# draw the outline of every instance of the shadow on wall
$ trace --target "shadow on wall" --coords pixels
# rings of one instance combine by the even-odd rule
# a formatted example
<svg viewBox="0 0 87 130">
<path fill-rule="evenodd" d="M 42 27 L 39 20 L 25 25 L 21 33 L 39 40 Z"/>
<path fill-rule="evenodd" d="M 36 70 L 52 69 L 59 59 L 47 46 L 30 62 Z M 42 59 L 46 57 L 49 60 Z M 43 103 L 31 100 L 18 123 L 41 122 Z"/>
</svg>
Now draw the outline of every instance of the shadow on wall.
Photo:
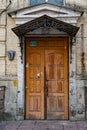
<svg viewBox="0 0 87 130">
<path fill-rule="evenodd" d="M 12 113 L 0 112 L 0 121 L 10 121 L 14 120 L 13 116 L 10 114 Z"/>
<path fill-rule="evenodd" d="M 7 120 L 12 120 L 13 119 L 11 114 L 9 113 L 4 112 L 5 110 L 4 106 L 5 100 L 5 88 L 7 87 L 3 86 L 0 86 L 0 121 Z"/>
</svg>

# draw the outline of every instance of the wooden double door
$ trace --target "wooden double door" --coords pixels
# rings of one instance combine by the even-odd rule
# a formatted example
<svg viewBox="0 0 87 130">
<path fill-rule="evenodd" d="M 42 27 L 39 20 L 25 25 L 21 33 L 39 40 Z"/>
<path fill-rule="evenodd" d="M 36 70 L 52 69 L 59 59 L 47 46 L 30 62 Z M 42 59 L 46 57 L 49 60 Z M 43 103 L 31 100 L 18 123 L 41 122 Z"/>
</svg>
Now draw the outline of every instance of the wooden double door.
<svg viewBox="0 0 87 130">
<path fill-rule="evenodd" d="M 68 119 L 68 45 L 67 38 L 54 39 L 48 38 L 50 39 L 33 39 L 33 41 L 28 39 L 26 41 L 26 119 Z M 31 45 L 32 41 L 34 43 Z"/>
</svg>

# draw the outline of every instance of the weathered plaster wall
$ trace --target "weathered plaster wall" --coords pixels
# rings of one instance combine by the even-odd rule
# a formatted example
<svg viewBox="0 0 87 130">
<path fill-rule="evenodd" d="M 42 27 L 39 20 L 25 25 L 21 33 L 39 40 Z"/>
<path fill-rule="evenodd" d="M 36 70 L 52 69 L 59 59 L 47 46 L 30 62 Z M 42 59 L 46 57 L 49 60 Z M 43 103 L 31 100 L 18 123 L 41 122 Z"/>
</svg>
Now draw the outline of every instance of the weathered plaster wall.
<svg viewBox="0 0 87 130">
<path fill-rule="evenodd" d="M 66 0 L 66 2 L 65 2 L 68 6 L 72 6 L 79 9 L 80 8 L 82 8 L 87 9 L 87 0 L 83 0 L 81 3 L 81 0 Z"/>
<path fill-rule="evenodd" d="M 5 75 L 5 51 L 6 37 L 5 38 L 6 31 L 6 15 L 4 12 L 3 16 L 0 16 L 0 68 L 3 68 L 1 69 L 0 70 L 0 75 Z M 1 8 L 2 8 L 2 7 L 1 6 Z"/>
<path fill-rule="evenodd" d="M 72 49 L 71 51 L 70 49 L 70 56 L 69 54 L 70 58 L 68 59 L 70 59 L 69 68 L 69 112 L 70 120 L 75 120 L 76 118 L 76 43 L 73 43 L 72 48 Z M 72 53 L 71 52 L 72 51 Z"/>
<path fill-rule="evenodd" d="M 17 61 L 18 49 L 17 45 L 18 39 L 15 35 L 11 30 L 11 28 L 15 26 L 15 24 L 14 20 L 9 17 L 8 17 L 6 9 L 6 8 L 9 3 L 7 0 L 4 0 L 0 1 L 0 86 L 4 86 L 6 87 L 5 92 L 4 111 L 5 112 L 3 116 L 2 117 L 7 120 L 8 119 L 16 119 L 17 102 L 17 96 L 18 80 L 17 74 L 18 68 Z M 13 61 L 9 61 L 8 58 L 7 52 L 11 50 L 14 50 L 16 52 L 15 55 L 14 59 Z M 8 8 L 7 8 L 8 11 L 10 9 Z"/>
<path fill-rule="evenodd" d="M 79 18 L 78 24 L 80 25 L 80 29 L 77 35 L 76 42 L 77 43 L 76 46 L 77 51 L 76 56 L 77 60 L 76 58 L 77 67 L 76 65 L 77 71 L 76 71 L 77 73 L 76 78 L 77 80 L 77 84 L 76 82 L 77 86 L 76 88 L 77 90 L 77 96 L 76 94 L 77 98 L 77 119 L 85 119 L 85 99 L 84 95 L 85 97 L 84 91 L 85 93 L 85 87 L 87 87 L 87 82 L 86 84 L 87 76 L 87 63 L 86 65 L 87 61 L 87 57 L 86 59 L 87 55 L 87 12 L 85 9 L 84 14 L 80 20 Z"/>
<path fill-rule="evenodd" d="M 25 77 L 24 79 L 25 75 L 24 68 L 24 62 L 23 61 L 24 59 L 21 60 L 20 55 L 21 57 L 20 49 L 19 47 L 19 52 L 18 56 L 19 54 L 18 61 L 18 92 L 17 105 L 17 120 L 21 120 L 19 119 L 23 120 L 24 119 L 25 109 L 25 86 L 24 81 Z M 22 51 L 25 52 L 25 50 Z"/>
<path fill-rule="evenodd" d="M 18 68 L 17 64 L 18 58 L 18 39 L 16 35 L 15 35 L 11 29 L 11 28 L 15 27 L 15 23 L 13 19 L 12 18 L 7 16 L 7 27 L 6 34 L 7 32 L 6 37 L 6 74 L 8 75 L 12 75 L 10 74 L 15 75 L 17 75 Z M 10 61 L 8 58 L 7 52 L 11 50 L 14 51 L 15 51 L 15 56 L 13 61 Z"/>
<path fill-rule="evenodd" d="M 76 88 L 75 90 L 72 84 L 70 85 L 70 86 L 72 89 L 72 91 L 74 94 L 75 96 L 73 97 L 77 99 L 75 100 L 74 99 L 72 105 L 75 102 L 75 105 L 71 106 L 75 109 L 73 109 L 75 114 L 74 117 L 72 115 L 71 118 L 75 118 L 76 120 L 80 120 L 85 119 L 85 97 L 84 90 L 85 92 L 85 87 L 87 87 L 87 81 L 86 83 L 87 77 L 87 57 L 86 59 L 87 55 L 87 0 L 83 0 L 82 2 L 79 0 L 66 0 L 66 2 L 67 6 L 68 6 L 78 9 L 83 10 L 84 12 L 83 16 L 78 20 L 78 24 L 76 25 L 80 26 L 80 29 L 76 37 L 76 71 L 75 75 L 76 83 Z M 73 74 L 73 70 L 71 70 L 72 72 Z M 71 110 L 70 113 L 72 113 Z M 70 94 L 71 96 L 71 91 Z M 71 86 L 72 85 L 72 87 Z"/>
<path fill-rule="evenodd" d="M 15 76 L 15 79 L 14 76 L 12 80 L 12 77 L 7 77 L 7 78 L 6 80 L 6 76 L 4 80 L 3 78 L 2 81 L 0 78 L 0 86 L 5 86 L 5 93 L 4 108 L 4 113 L 2 117 L 2 119 L 0 116 L 0 120 L 16 120 L 17 117 L 16 116 L 17 102 L 17 95 L 18 81 Z"/>
</svg>

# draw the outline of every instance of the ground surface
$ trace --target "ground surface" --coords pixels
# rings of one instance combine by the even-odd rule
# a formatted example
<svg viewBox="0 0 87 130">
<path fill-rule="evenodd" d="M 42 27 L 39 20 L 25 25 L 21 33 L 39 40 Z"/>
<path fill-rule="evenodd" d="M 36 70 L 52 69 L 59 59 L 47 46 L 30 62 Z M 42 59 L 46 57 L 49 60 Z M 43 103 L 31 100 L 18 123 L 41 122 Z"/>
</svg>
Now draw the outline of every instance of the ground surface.
<svg viewBox="0 0 87 130">
<path fill-rule="evenodd" d="M 56 120 L 54 121 L 50 120 L 52 121 L 46 120 L 41 121 L 37 120 L 33 121 L 29 120 L 31 121 L 25 120 L 27 121 L 1 121 L 0 124 L 0 130 L 87 130 L 87 121 L 81 121 L 77 122 L 69 121 L 56 121 Z"/>
</svg>

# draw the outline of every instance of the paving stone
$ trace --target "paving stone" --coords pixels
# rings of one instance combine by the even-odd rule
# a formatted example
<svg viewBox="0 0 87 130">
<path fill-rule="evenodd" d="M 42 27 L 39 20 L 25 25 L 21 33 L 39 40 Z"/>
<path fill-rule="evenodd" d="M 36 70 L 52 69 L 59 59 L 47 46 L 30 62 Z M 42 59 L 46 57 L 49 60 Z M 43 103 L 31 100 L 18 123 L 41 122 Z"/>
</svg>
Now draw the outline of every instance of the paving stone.
<svg viewBox="0 0 87 130">
<path fill-rule="evenodd" d="M 26 120 L 22 122 L 22 126 L 23 125 L 35 124 L 37 123 L 37 121 L 33 121 L 29 120 L 28 121 Z"/>
<path fill-rule="evenodd" d="M 79 129 L 75 126 L 77 125 L 71 125 L 73 126 L 69 125 L 64 125 L 64 130 L 77 130 Z"/>
<path fill-rule="evenodd" d="M 40 128 L 49 128 L 49 126 L 47 125 L 36 125 L 35 128 L 37 127 Z"/>
<path fill-rule="evenodd" d="M 81 122 L 77 123 L 77 126 L 81 127 L 85 126 L 83 127 L 87 127 L 87 122 Z"/>
<path fill-rule="evenodd" d="M 35 130 L 50 130 L 47 128 L 36 127 L 36 128 L 33 129 Z"/>
<path fill-rule="evenodd" d="M 49 126 L 49 130 L 63 130 L 63 126 L 59 125 L 51 125 L 53 126 Z"/>
<path fill-rule="evenodd" d="M 62 129 L 60 128 L 49 128 L 49 130 L 63 130 L 63 127 Z"/>
<path fill-rule="evenodd" d="M 7 125 L 7 122 L 5 121 L 1 121 L 0 124 L 0 130 Z"/>
<path fill-rule="evenodd" d="M 19 128 L 16 130 L 34 130 L 31 128 Z"/>
<path fill-rule="evenodd" d="M 81 128 L 77 128 L 80 130 L 87 130 L 87 127 L 79 127 Z"/>
<path fill-rule="evenodd" d="M 4 128 L 1 130 L 17 130 L 17 129 L 21 123 L 22 122 L 16 121 L 11 121 L 7 122 L 7 123 L 4 127 L 4 124 L 2 128 Z"/>
<path fill-rule="evenodd" d="M 35 127 L 29 126 L 21 126 L 17 129 L 19 130 L 20 129 L 25 129 L 23 130 L 28 129 L 33 129 Z"/>
<path fill-rule="evenodd" d="M 43 121 L 33 121 L 29 120 L 31 121 L 11 121 L 7 122 L 9 121 L 5 122 L 0 122 L 0 130 L 87 130 L 87 124 L 86 120 L 85 122 L 77 122 L 63 121 L 45 121 L 47 120 Z"/>
<path fill-rule="evenodd" d="M 17 130 L 17 128 L 13 128 L 7 127 L 9 128 L 3 128 L 0 130 Z"/>
</svg>

